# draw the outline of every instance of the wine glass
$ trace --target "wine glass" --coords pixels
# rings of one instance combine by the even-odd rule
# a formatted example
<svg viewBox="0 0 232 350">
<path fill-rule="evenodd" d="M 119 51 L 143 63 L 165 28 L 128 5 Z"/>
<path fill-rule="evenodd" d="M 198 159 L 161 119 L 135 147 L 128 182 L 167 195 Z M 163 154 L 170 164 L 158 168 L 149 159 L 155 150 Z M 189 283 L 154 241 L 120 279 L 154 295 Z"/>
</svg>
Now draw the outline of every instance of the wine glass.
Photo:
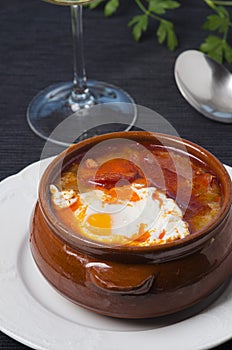
<svg viewBox="0 0 232 350">
<path fill-rule="evenodd" d="M 78 134 L 86 138 L 93 135 L 113 131 L 129 130 L 134 124 L 137 116 L 135 103 L 131 97 L 123 90 L 115 86 L 103 82 L 91 80 L 87 80 L 84 58 L 83 47 L 83 24 L 82 17 L 83 5 L 91 2 L 94 0 L 45 0 L 45 1 L 61 5 L 70 5 L 71 10 L 73 41 L 74 65 L 74 72 L 73 81 L 54 84 L 46 88 L 34 97 L 28 107 L 27 112 L 27 120 L 32 130 L 38 135 L 44 139 L 65 146 L 70 145 L 70 140 L 61 139 L 51 136 L 54 129 L 61 123 L 70 116 L 75 114 L 76 122 L 78 126 Z M 93 118 L 93 113 L 92 108 L 101 104 L 108 107 L 109 113 L 109 127 L 102 127 L 101 115 L 98 112 L 95 118 L 93 127 L 89 135 L 86 125 L 91 129 L 91 119 L 89 119 L 89 112 L 91 109 L 91 118 Z"/>
</svg>

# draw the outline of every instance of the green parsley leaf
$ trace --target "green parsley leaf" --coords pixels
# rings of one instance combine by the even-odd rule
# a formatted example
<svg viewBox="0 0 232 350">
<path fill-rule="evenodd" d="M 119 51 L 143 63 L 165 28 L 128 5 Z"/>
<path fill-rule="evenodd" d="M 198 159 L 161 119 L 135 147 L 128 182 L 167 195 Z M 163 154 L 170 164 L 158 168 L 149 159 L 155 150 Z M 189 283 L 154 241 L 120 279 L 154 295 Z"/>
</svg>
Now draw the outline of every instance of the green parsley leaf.
<svg viewBox="0 0 232 350">
<path fill-rule="evenodd" d="M 161 45 L 164 42 L 167 36 L 167 32 L 166 27 L 163 22 L 164 21 L 161 21 L 157 31 L 157 35 L 158 41 Z"/>
<path fill-rule="evenodd" d="M 163 43 L 167 38 L 167 45 L 170 51 L 173 51 L 176 47 L 178 45 L 178 41 L 175 33 L 173 23 L 169 21 L 165 20 L 161 20 L 161 21 L 156 34 L 157 34 L 158 42 L 161 43 Z"/>
<path fill-rule="evenodd" d="M 229 44 L 225 42 L 224 45 L 224 54 L 225 58 L 228 63 L 232 63 L 232 48 Z"/>
<path fill-rule="evenodd" d="M 172 25 L 172 29 L 169 29 L 168 32 L 168 37 L 167 41 L 168 47 L 170 51 L 174 51 L 178 44 L 178 41 L 173 27 Z"/>
<path fill-rule="evenodd" d="M 102 3 L 102 0 L 95 0 L 95 1 L 89 4 L 88 6 L 90 9 L 94 9 L 95 8 L 101 3 Z"/>
<path fill-rule="evenodd" d="M 200 47 L 200 50 L 205 53 L 220 63 L 222 63 L 223 60 L 224 50 L 225 41 L 221 38 L 216 36 L 208 36 L 205 41 Z"/>
<path fill-rule="evenodd" d="M 232 63 L 232 47 L 223 39 L 219 37 L 215 36 L 210 36 L 206 38 L 205 42 L 201 45 L 200 49 L 211 57 L 220 63 L 224 62 L 222 61 L 224 57 L 228 63 Z"/>
<path fill-rule="evenodd" d="M 208 16 L 206 21 L 203 26 L 204 29 L 209 29 L 207 30 L 213 31 L 217 30 L 221 33 L 225 33 L 227 31 L 230 24 L 230 20 L 229 17 L 224 17 L 226 16 L 222 15 L 213 14 Z"/>
<path fill-rule="evenodd" d="M 174 9 L 179 7 L 180 5 L 180 3 L 176 1 L 172 0 L 150 0 L 149 3 L 148 11 L 159 15 L 161 14 L 165 14 L 167 9 Z"/>
<path fill-rule="evenodd" d="M 163 5 L 163 1 L 161 0 L 150 0 L 148 9 L 149 11 L 159 15 L 161 14 L 165 14 L 166 10 L 164 6 Z"/>
<path fill-rule="evenodd" d="M 177 1 L 170 0 L 166 0 L 164 3 L 166 9 L 171 9 L 169 10 L 174 9 L 175 9 L 180 7 L 180 3 Z"/>
<path fill-rule="evenodd" d="M 104 11 L 105 16 L 107 16 L 107 17 L 112 15 L 112 14 L 116 12 L 116 11 L 119 6 L 119 0 L 109 0 L 105 6 Z"/>
<path fill-rule="evenodd" d="M 225 17 L 230 17 L 229 13 L 225 7 L 223 6 L 215 6 L 214 10 L 222 17 L 227 18 Z"/>
<path fill-rule="evenodd" d="M 140 15 L 133 17 L 131 21 L 130 21 L 128 25 L 129 27 L 133 27 L 132 32 L 134 38 L 137 43 L 140 39 L 142 35 L 142 33 L 146 31 L 148 26 L 148 17 L 145 13 L 144 15 Z"/>
</svg>

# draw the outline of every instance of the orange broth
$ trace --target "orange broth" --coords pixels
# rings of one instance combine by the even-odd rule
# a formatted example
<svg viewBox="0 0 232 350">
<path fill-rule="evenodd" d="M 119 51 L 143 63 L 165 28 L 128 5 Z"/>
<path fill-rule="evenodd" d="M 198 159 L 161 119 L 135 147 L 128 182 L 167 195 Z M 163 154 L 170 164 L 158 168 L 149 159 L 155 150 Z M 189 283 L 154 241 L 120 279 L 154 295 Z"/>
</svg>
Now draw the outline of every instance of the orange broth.
<svg viewBox="0 0 232 350">
<path fill-rule="evenodd" d="M 115 191 L 115 186 L 125 186 L 125 184 L 138 184 L 145 187 L 155 187 L 167 195 L 167 197 L 174 199 L 180 208 L 183 214 L 183 220 L 187 222 L 191 234 L 203 228 L 211 222 L 217 215 L 220 210 L 223 198 L 221 186 L 217 176 L 208 165 L 192 156 L 181 151 L 147 143 L 142 143 L 143 148 L 142 151 L 132 147 L 118 146 L 116 158 L 114 152 L 105 150 L 96 153 L 93 157 L 82 162 L 81 161 L 85 154 L 81 155 L 69 165 L 64 168 L 60 178 L 56 179 L 55 184 L 60 191 L 73 189 L 77 194 L 79 190 L 79 184 L 86 192 L 96 189 L 102 189 L 112 195 Z M 70 210 L 54 208 L 57 216 L 67 225 L 73 229 L 78 230 L 78 226 Z M 72 211 L 78 209 L 78 202 L 71 206 Z M 135 194 L 131 193 L 131 200 L 138 200 Z"/>
</svg>

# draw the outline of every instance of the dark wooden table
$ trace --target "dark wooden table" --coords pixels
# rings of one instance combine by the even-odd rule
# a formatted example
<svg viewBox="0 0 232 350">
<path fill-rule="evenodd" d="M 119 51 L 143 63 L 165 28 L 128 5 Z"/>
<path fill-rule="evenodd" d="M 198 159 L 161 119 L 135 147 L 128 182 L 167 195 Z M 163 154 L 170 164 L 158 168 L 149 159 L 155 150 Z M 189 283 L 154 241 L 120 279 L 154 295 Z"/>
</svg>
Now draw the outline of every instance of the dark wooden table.
<svg viewBox="0 0 232 350">
<path fill-rule="evenodd" d="M 193 0 L 183 1 L 183 6 L 173 15 L 175 19 L 177 32 L 180 39 L 180 45 L 177 51 L 170 53 L 165 47 L 157 45 L 153 23 L 140 44 L 135 43 L 127 26 L 128 21 L 136 9 L 132 1 L 122 0 L 123 6 L 116 16 L 110 19 L 105 19 L 101 10 L 91 11 L 85 10 L 85 47 L 88 76 L 93 79 L 102 80 L 120 86 L 131 94 L 138 104 L 146 106 L 158 112 L 169 121 L 181 136 L 201 145 L 213 153 L 223 162 L 232 166 L 232 125 L 221 124 L 208 120 L 190 107 L 181 96 L 176 87 L 173 75 L 174 62 L 180 52 L 187 49 L 198 48 L 206 34 L 202 31 L 201 27 L 205 17 L 209 11 L 202 0 Z M 17 172 L 29 164 L 39 159 L 45 142 L 33 134 L 26 122 L 26 108 L 31 99 L 39 90 L 55 82 L 71 80 L 72 76 L 72 50 L 69 8 L 51 5 L 38 0 L 11 0 L 2 2 L 0 9 L 0 79 L 1 83 L 0 106 L 1 141 L 0 154 L 0 180 Z M 27 347 L 18 343 L 0 332 L 0 349 L 27 349 Z M 232 349 L 232 340 L 216 349 L 227 350 Z"/>
</svg>

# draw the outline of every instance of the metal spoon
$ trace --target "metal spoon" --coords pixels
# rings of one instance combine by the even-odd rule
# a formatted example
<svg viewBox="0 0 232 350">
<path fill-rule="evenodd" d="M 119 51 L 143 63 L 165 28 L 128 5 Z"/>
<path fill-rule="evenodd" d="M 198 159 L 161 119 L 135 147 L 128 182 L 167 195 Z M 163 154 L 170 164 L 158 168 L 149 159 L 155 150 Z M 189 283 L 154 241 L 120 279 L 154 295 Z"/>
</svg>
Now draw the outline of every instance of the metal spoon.
<svg viewBox="0 0 232 350">
<path fill-rule="evenodd" d="M 190 50 L 182 53 L 178 56 L 175 64 L 174 73 L 177 85 L 181 93 L 184 97 L 194 108 L 205 116 L 211 119 L 224 123 L 232 123 L 232 74 L 222 65 L 218 63 L 205 54 L 195 50 Z"/>
</svg>

